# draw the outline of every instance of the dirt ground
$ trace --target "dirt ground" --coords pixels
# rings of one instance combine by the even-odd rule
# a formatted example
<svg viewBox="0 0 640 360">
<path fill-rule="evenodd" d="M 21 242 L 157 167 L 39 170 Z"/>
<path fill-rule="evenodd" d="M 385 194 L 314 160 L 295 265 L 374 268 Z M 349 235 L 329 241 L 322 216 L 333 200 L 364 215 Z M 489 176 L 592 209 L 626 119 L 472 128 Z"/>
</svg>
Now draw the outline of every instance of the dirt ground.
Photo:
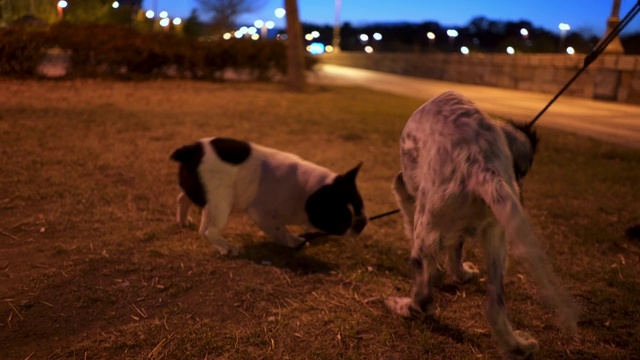
<svg viewBox="0 0 640 360">
<path fill-rule="evenodd" d="M 463 286 L 447 285 L 438 296 L 436 321 L 402 320 L 384 307 L 385 297 L 408 294 L 411 283 L 407 243 L 399 215 L 372 222 L 359 238 L 321 237 L 299 252 L 273 244 L 242 213 L 231 217 L 224 236 L 245 250 L 239 257 L 220 257 L 197 235 L 195 227 L 183 229 L 175 223 L 176 165 L 167 158 L 175 148 L 205 136 L 231 136 L 290 151 L 339 172 L 365 161 L 358 181 L 369 215 L 395 209 L 389 183 L 398 169 L 398 137 L 407 118 L 422 102 L 353 88 L 313 87 L 305 94 L 286 93 L 279 84 L 213 83 L 182 81 L 118 82 L 95 80 L 67 81 L 0 81 L 0 359 L 492 359 L 498 357 L 483 314 L 485 279 Z M 521 259 L 511 259 L 506 276 L 507 301 L 514 327 L 528 331 L 540 341 L 539 359 L 640 359 L 639 293 L 640 241 L 625 237 L 625 229 L 640 222 L 640 152 L 542 128 L 540 150 L 525 186 L 525 204 L 556 271 L 582 311 L 577 337 L 564 336 L 555 325 L 553 312 L 543 306 Z M 481 250 L 472 242 L 465 255 L 485 272 Z"/>
</svg>

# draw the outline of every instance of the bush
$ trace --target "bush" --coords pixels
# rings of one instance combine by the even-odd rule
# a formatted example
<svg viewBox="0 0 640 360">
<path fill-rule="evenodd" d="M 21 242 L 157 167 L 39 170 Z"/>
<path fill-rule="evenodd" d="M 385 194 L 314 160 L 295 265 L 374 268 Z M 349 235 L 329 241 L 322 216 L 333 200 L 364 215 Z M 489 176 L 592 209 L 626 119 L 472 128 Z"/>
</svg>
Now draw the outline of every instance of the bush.
<svg viewBox="0 0 640 360">
<path fill-rule="evenodd" d="M 13 28 L 0 28 L 0 75 L 21 77 L 34 76 L 38 66 L 44 59 L 47 40 L 46 32 L 26 27 L 17 27 Z"/>
<path fill-rule="evenodd" d="M 101 76 L 123 78 L 180 77 L 210 80 L 221 80 L 226 69 L 232 69 L 252 79 L 265 80 L 284 75 L 286 71 L 286 47 L 282 42 L 271 40 L 254 41 L 246 39 L 238 39 L 211 41 L 197 41 L 180 37 L 172 33 L 162 32 L 146 33 L 142 34 L 129 27 L 119 25 L 97 24 L 75 24 L 61 23 L 50 27 L 48 31 L 29 31 L 23 28 L 15 28 L 3 29 L 0 33 L 0 74 L 9 75 L 34 76 L 39 63 L 43 60 L 47 49 L 51 47 L 58 47 L 70 55 L 67 75 L 74 77 L 94 77 Z M 311 67 L 317 61 L 308 56 L 307 66 Z"/>
</svg>

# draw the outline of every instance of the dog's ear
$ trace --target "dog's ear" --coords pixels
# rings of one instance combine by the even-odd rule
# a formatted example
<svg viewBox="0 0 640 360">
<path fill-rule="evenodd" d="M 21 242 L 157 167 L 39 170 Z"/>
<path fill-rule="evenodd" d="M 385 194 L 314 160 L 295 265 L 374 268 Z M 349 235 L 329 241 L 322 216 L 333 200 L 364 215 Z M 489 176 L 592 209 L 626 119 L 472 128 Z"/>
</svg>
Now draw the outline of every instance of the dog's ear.
<svg viewBox="0 0 640 360">
<path fill-rule="evenodd" d="M 363 163 L 364 162 L 359 162 L 354 168 L 346 172 L 343 176 L 344 178 L 354 182 L 355 184 L 355 180 L 360 169 Z"/>
<path fill-rule="evenodd" d="M 170 159 L 185 165 L 198 165 L 204 155 L 204 150 L 199 142 L 188 145 L 183 146 L 177 149 L 170 155 Z"/>
<path fill-rule="evenodd" d="M 512 121 L 512 125 L 517 129 L 523 133 L 528 139 L 531 145 L 532 149 L 534 153 L 537 151 L 537 147 L 539 142 L 539 136 L 536 130 L 533 126 L 534 126 L 534 122 L 530 122 L 523 124 L 519 124 Z"/>
</svg>

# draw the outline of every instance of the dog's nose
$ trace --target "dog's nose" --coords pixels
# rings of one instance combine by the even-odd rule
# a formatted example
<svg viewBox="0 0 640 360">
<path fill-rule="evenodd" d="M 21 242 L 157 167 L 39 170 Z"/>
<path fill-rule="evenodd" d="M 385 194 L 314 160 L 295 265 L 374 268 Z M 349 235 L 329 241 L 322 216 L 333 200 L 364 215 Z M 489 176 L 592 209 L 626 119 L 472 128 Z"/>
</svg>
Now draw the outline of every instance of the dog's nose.
<svg viewBox="0 0 640 360">
<path fill-rule="evenodd" d="M 366 226 L 367 224 L 367 217 L 363 216 L 361 217 L 357 217 L 355 218 L 351 228 L 352 230 L 356 235 L 361 233 Z"/>
</svg>

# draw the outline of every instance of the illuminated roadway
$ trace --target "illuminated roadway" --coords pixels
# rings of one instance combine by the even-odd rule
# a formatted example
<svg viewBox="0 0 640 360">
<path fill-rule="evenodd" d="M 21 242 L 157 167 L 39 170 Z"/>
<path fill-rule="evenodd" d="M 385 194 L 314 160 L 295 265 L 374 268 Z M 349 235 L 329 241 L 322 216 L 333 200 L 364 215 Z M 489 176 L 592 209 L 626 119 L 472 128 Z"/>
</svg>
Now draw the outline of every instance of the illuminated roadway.
<svg viewBox="0 0 640 360">
<path fill-rule="evenodd" d="M 474 101 L 482 110 L 489 114 L 524 122 L 533 119 L 551 99 L 556 94 L 550 94 L 449 82 L 398 75 L 361 69 L 327 64 L 318 64 L 318 71 L 309 77 L 311 83 L 364 87 L 369 89 L 417 98 L 425 101 L 447 90 L 455 90 Z M 546 112 L 538 121 L 537 125 L 585 135 L 596 139 L 620 144 L 631 147 L 640 148 L 640 106 L 587 99 L 562 95 Z"/>
</svg>

